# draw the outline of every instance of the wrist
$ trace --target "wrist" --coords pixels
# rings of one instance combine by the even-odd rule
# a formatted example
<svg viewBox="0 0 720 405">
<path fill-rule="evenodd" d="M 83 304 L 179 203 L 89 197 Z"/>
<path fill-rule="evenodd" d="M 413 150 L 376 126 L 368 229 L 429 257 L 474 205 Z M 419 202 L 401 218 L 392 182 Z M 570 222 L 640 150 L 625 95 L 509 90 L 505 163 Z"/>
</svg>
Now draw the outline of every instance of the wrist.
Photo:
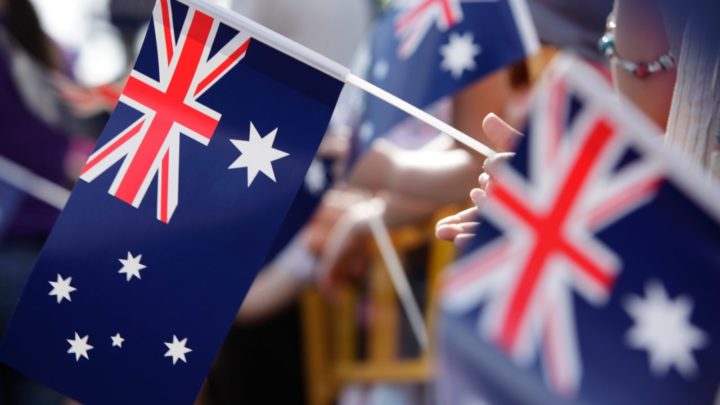
<svg viewBox="0 0 720 405">
<path fill-rule="evenodd" d="M 651 15 L 642 20 L 628 18 L 637 14 L 637 10 L 642 9 L 642 5 L 634 4 L 627 7 L 621 7 L 609 15 L 606 26 L 606 32 L 599 42 L 599 49 L 610 61 L 613 65 L 627 72 L 640 79 L 644 79 L 654 74 L 673 69 L 676 63 L 675 58 L 669 48 L 662 24 L 661 16 L 658 9 L 647 5 L 645 8 Z M 653 18 L 653 10 L 658 14 Z M 653 38 L 649 42 L 647 38 Z"/>
</svg>

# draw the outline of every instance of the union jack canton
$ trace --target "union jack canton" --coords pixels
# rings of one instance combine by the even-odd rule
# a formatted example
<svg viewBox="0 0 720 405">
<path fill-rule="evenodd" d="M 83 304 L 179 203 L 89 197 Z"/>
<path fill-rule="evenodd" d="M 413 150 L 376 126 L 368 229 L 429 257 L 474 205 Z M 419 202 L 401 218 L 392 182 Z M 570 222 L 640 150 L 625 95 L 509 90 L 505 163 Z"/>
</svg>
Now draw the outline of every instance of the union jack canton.
<svg viewBox="0 0 720 405">
<path fill-rule="evenodd" d="M 611 356 L 608 343 L 604 350 L 591 345 L 600 339 L 615 340 L 637 355 L 646 350 L 651 361 L 644 374 L 657 367 L 658 356 L 663 357 L 662 339 L 682 341 L 674 348 L 682 359 L 670 359 L 663 370 L 676 368 L 681 379 L 702 372 L 717 372 L 716 364 L 711 370 L 698 368 L 698 357 L 717 353 L 709 344 L 709 329 L 715 325 L 695 324 L 698 309 L 686 304 L 680 305 L 692 320 L 663 336 L 636 338 L 644 333 L 641 324 L 654 321 L 641 317 L 642 293 L 674 297 L 696 292 L 698 285 L 689 290 L 669 281 L 664 272 L 682 271 L 674 261 L 655 264 L 656 242 L 647 233 L 667 226 L 674 240 L 684 229 L 674 229 L 667 216 L 679 215 L 686 209 L 680 202 L 669 215 L 656 215 L 653 229 L 629 225 L 665 198 L 678 181 L 664 154 L 644 145 L 658 141 L 636 136 L 656 133 L 653 127 L 622 118 L 604 103 L 612 98 L 603 79 L 591 68 L 576 61 L 563 60 L 549 73 L 538 91 L 529 120 L 528 139 L 521 143 L 515 160 L 503 169 L 493 186 L 487 205 L 482 208 L 481 228 L 474 249 L 445 280 L 442 289 L 443 305 L 450 318 L 475 313 L 479 318 L 478 328 L 483 339 L 493 344 L 518 367 L 532 374 L 538 361 L 550 392 L 560 398 L 596 402 L 582 389 L 587 375 L 591 384 L 599 380 L 593 361 L 599 351 Z M 720 279 L 720 250 L 694 255 L 683 243 L 674 252 L 706 273 L 703 277 Z M 599 312 L 621 309 L 624 325 L 605 325 Z M 630 387 L 613 394 L 604 393 L 605 403 L 619 403 L 612 395 L 632 395 Z M 720 248 L 720 232 L 697 235 Z M 637 289 L 628 288 L 627 283 L 636 276 L 641 282 Z M 618 366 L 628 361 L 621 355 L 615 355 Z M 717 218 L 706 223 L 719 231 Z M 636 319 L 635 333 L 627 320 Z M 595 336 L 584 339 L 590 328 Z M 718 215 L 717 204 L 710 214 Z M 690 187 L 691 196 L 699 189 Z M 600 92 L 608 98 L 594 96 Z"/>
<path fill-rule="evenodd" d="M 203 94 L 215 85 L 238 63 L 245 57 L 250 41 L 250 35 L 240 31 L 219 51 L 211 57 L 210 53 L 221 23 L 208 15 L 191 9 L 184 21 L 175 21 L 170 0 L 158 1 L 153 12 L 153 21 L 159 69 L 159 81 L 133 69 L 119 101 L 141 112 L 142 116 L 91 155 L 80 177 L 84 181 L 91 182 L 114 166 L 119 160 L 123 162 L 109 191 L 112 195 L 137 208 L 143 200 L 152 181 L 157 178 L 157 218 L 164 223 L 169 222 L 178 204 L 180 138 L 184 135 L 206 146 L 213 137 L 222 115 L 197 101 Z M 176 31 L 174 24 L 180 23 L 180 29 Z"/>
</svg>

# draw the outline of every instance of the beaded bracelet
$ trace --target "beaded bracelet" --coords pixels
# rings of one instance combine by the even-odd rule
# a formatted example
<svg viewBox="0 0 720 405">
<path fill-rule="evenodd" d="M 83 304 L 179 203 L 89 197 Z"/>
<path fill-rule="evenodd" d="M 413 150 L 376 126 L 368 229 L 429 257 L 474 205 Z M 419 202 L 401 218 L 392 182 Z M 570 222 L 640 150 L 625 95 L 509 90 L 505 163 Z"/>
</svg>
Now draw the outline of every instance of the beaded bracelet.
<svg viewBox="0 0 720 405">
<path fill-rule="evenodd" d="M 625 70 L 629 72 L 638 78 L 643 79 L 647 78 L 653 74 L 662 71 L 666 71 L 675 67 L 676 63 L 675 58 L 671 51 L 666 52 L 653 61 L 649 63 L 629 61 L 621 58 L 617 55 L 615 47 L 615 30 L 616 26 L 613 14 L 608 19 L 605 33 L 599 42 L 599 49 L 609 60 L 614 60 Z"/>
</svg>

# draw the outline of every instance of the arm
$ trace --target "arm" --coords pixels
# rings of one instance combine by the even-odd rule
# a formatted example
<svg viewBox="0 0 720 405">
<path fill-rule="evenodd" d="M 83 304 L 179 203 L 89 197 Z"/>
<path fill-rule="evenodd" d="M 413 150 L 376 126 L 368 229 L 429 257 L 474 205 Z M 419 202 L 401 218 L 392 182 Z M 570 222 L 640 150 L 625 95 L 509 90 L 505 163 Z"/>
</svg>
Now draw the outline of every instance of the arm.
<svg viewBox="0 0 720 405">
<path fill-rule="evenodd" d="M 617 0 L 615 5 L 616 23 L 615 41 L 617 54 L 622 59 L 640 62 L 647 62 L 652 61 L 668 51 L 670 46 L 658 0 Z M 676 74 L 675 68 L 669 71 L 655 73 L 646 79 L 640 79 L 619 67 L 614 61 L 612 65 L 613 74 L 618 90 L 629 100 L 636 105 L 663 130 L 666 128 L 672 97 Z"/>
<path fill-rule="evenodd" d="M 390 190 L 410 197 L 427 199 L 440 203 L 453 203 L 462 200 L 466 195 L 466 190 L 474 185 L 477 175 L 481 171 L 484 158 L 475 152 L 462 148 L 443 150 L 424 149 L 419 151 L 404 151 L 387 142 L 381 140 L 363 157 L 354 171 L 350 180 L 351 185 L 375 191 L 380 190 Z M 489 145 L 494 146 L 483 130 L 481 118 L 493 111 L 503 111 L 512 91 L 509 79 L 509 73 L 506 68 L 491 75 L 457 94 L 454 99 L 452 122 L 458 129 Z"/>
<path fill-rule="evenodd" d="M 436 151 L 432 150 L 406 151 L 398 148 L 386 141 L 380 140 L 375 143 L 370 151 L 359 163 L 350 180 L 351 185 L 366 189 L 372 192 L 386 190 L 417 198 L 424 198 L 440 203 L 449 203 L 461 200 L 472 185 L 472 180 L 481 169 L 481 163 L 474 160 L 470 152 L 460 149 Z"/>
</svg>

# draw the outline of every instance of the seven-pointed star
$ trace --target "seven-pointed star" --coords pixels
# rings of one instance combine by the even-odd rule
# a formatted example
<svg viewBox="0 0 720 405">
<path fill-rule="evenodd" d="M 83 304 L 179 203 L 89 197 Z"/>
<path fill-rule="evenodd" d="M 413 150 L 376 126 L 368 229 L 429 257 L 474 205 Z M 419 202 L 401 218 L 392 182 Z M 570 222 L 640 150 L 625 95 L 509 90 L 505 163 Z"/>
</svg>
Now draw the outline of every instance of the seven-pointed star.
<svg viewBox="0 0 720 405">
<path fill-rule="evenodd" d="M 646 297 L 631 296 L 626 299 L 624 306 L 626 311 L 634 321 L 634 326 L 626 333 L 626 342 L 630 347 L 648 352 L 651 372 L 658 377 L 666 375 L 674 367 L 684 378 L 691 378 L 697 371 L 697 366 L 692 351 L 703 348 L 707 342 L 707 335 L 700 329 L 693 325 L 690 321 L 693 305 L 692 301 L 687 296 L 679 296 L 674 300 L 670 299 L 663 285 L 657 281 L 651 281 L 645 286 Z"/>
<path fill-rule="evenodd" d="M 187 338 L 180 341 L 174 334 L 173 337 L 173 342 L 169 343 L 165 342 L 164 344 L 167 346 L 168 350 L 164 356 L 165 357 L 172 357 L 174 366 L 178 360 L 182 360 L 184 363 L 188 363 L 186 359 L 185 354 L 189 353 L 193 350 L 187 347 Z"/>
<path fill-rule="evenodd" d="M 135 257 L 128 251 L 126 259 L 119 259 L 119 260 L 123 266 L 120 270 L 118 274 L 126 274 L 126 278 L 129 283 L 133 277 L 141 279 L 140 270 L 144 269 L 147 267 L 141 263 L 142 255 L 138 255 Z"/>
<path fill-rule="evenodd" d="M 59 273 L 57 276 L 57 282 L 49 281 L 49 284 L 54 288 L 49 292 L 48 296 L 56 296 L 58 305 L 65 299 L 71 302 L 71 298 L 70 294 L 78 289 L 71 286 L 72 278 L 71 276 L 66 279 L 62 278 Z"/>
<path fill-rule="evenodd" d="M 283 158 L 289 156 L 288 153 L 272 148 L 278 131 L 277 128 L 264 137 L 261 136 L 251 121 L 250 126 L 250 135 L 248 141 L 231 139 L 232 144 L 241 152 L 240 157 L 231 164 L 229 169 L 233 169 L 248 168 L 248 187 L 250 187 L 260 171 L 274 182 L 276 182 L 272 162 Z"/>
<path fill-rule="evenodd" d="M 466 70 L 469 71 L 476 69 L 475 57 L 481 52 L 481 47 L 474 43 L 474 38 L 472 32 L 467 32 L 461 36 L 454 32 L 450 34 L 449 43 L 441 47 L 440 52 L 443 58 L 440 66 L 445 70 L 450 71 L 452 75 L 455 79 L 459 79 Z"/>
<path fill-rule="evenodd" d="M 70 354 L 75 354 L 76 362 L 79 362 L 80 358 L 83 357 L 89 360 L 88 352 L 94 348 L 94 347 L 88 344 L 89 335 L 87 335 L 81 338 L 76 331 L 74 339 L 67 339 L 67 341 L 70 345 L 70 348 L 67 353 Z"/>
<path fill-rule="evenodd" d="M 120 334 L 121 333 L 117 333 L 116 335 L 111 337 L 112 341 L 112 347 L 115 347 L 122 348 L 122 345 L 125 340 Z"/>
</svg>

